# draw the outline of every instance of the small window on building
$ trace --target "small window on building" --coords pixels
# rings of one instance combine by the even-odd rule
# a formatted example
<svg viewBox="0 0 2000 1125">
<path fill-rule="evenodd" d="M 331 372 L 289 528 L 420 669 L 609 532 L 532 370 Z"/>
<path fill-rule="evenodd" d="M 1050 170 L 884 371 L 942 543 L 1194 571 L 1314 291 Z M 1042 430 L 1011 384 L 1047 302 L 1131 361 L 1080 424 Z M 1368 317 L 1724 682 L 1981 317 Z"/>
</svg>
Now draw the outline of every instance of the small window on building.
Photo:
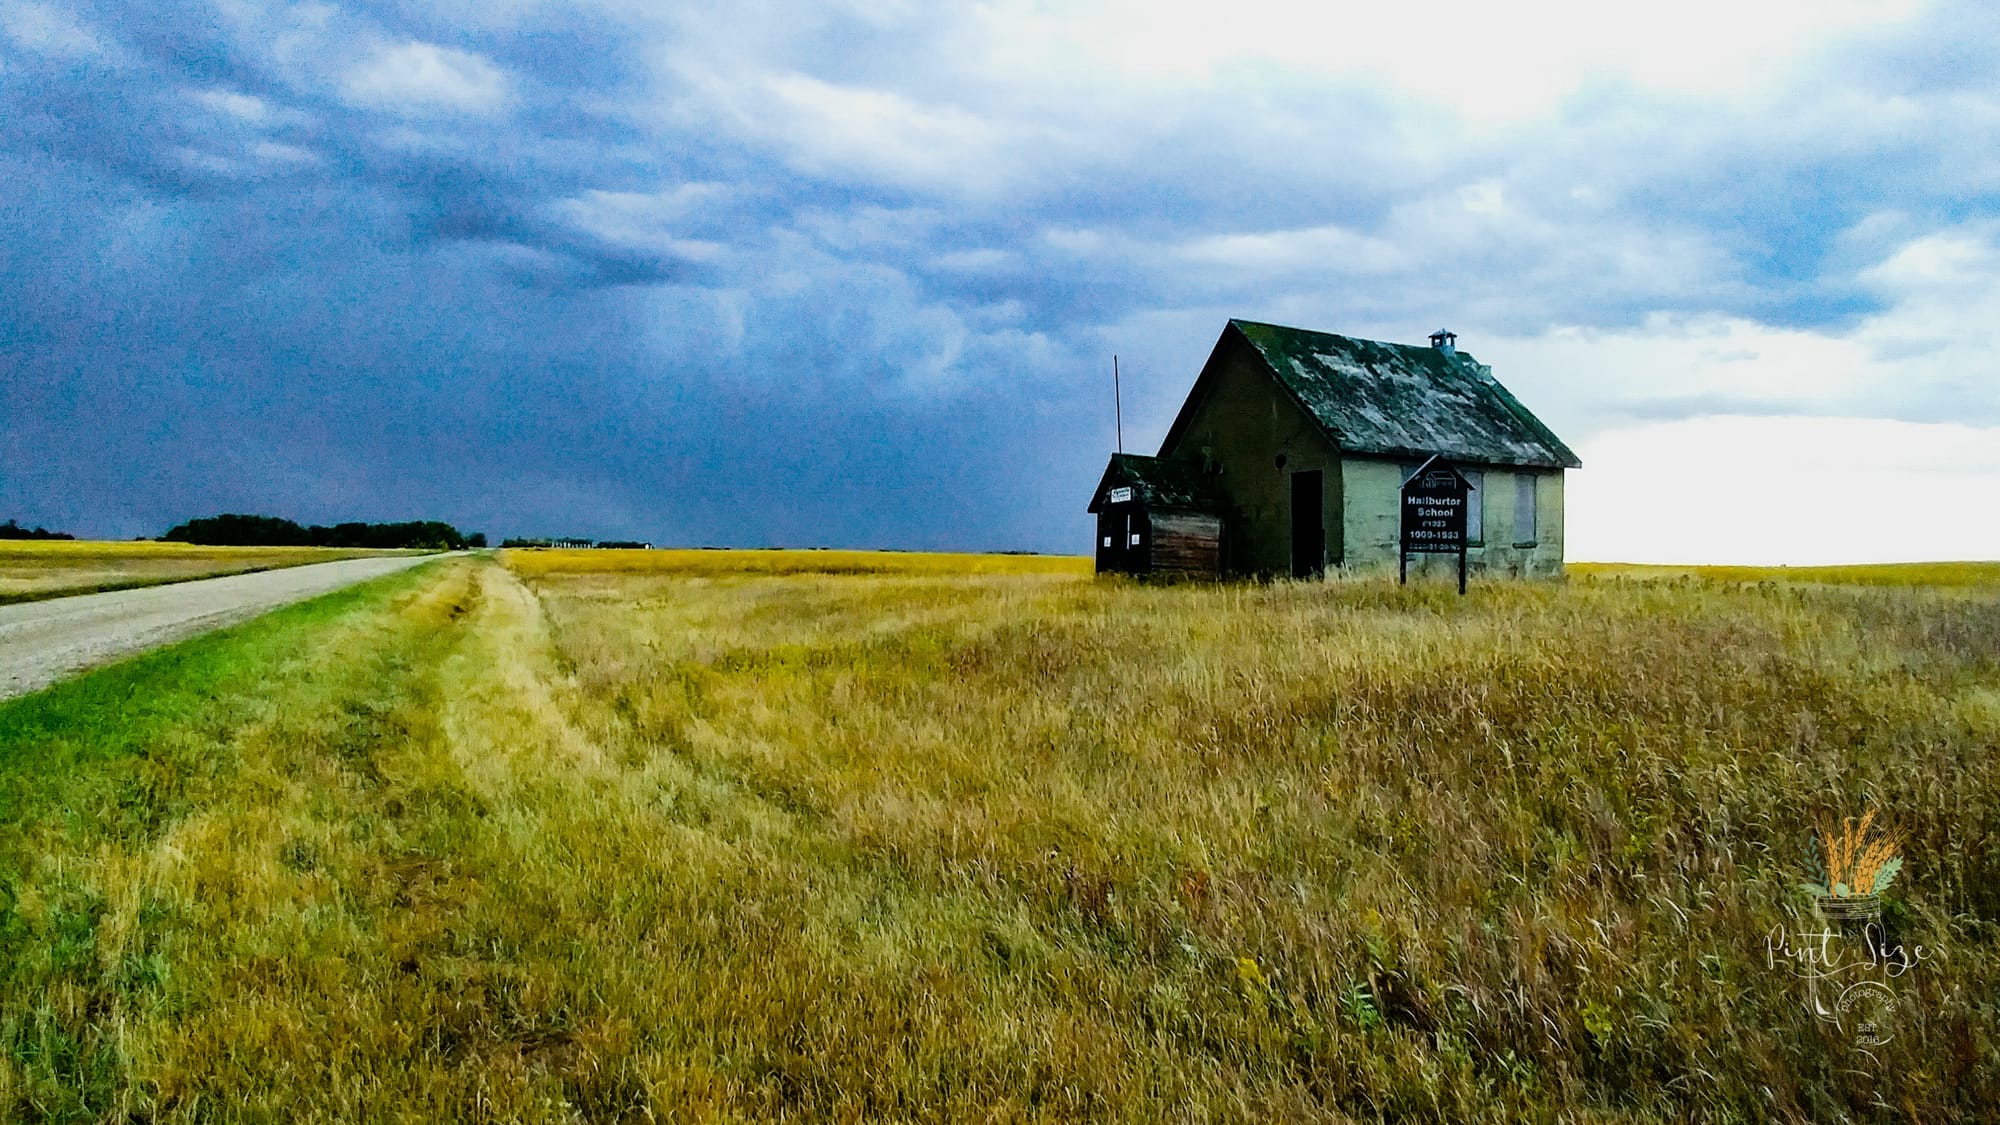
<svg viewBox="0 0 2000 1125">
<path fill-rule="evenodd" d="M 1104 536 L 1102 540 L 1102 546 L 1105 548 L 1110 548 L 1113 544 L 1113 538 L 1110 536 Z"/>
<path fill-rule="evenodd" d="M 1140 545 L 1142 538 L 1141 533 L 1135 532 L 1130 535 L 1130 545 L 1135 546 Z"/>
<path fill-rule="evenodd" d="M 1485 485 L 1484 472 L 1473 470 L 1464 470 L 1463 475 L 1472 487 L 1468 493 L 1466 501 L 1467 525 L 1466 533 L 1468 545 L 1479 545 L 1483 543 L 1483 492 Z"/>
<path fill-rule="evenodd" d="M 1537 531 L 1536 476 L 1532 473 L 1516 474 L 1515 481 L 1514 537 L 1517 546 L 1530 546 L 1536 543 Z"/>
</svg>

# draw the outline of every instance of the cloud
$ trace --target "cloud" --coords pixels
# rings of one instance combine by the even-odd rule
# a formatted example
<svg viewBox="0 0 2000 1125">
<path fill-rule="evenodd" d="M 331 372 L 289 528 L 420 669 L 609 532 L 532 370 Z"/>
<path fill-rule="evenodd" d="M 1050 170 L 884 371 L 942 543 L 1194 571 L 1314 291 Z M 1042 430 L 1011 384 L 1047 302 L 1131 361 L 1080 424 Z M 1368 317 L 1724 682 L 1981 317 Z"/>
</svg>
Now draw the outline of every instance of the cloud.
<svg viewBox="0 0 2000 1125">
<path fill-rule="evenodd" d="M 276 130 L 311 125 L 314 121 L 312 115 L 292 107 L 274 103 L 271 99 L 224 87 L 214 87 L 188 91 L 189 99 L 217 120 L 256 130 Z"/>
<path fill-rule="evenodd" d="M 919 101 L 894 90 L 829 82 L 802 72 L 760 74 L 710 73 L 700 77 L 706 112 L 719 116 L 739 134 L 769 147 L 789 164 L 811 174 L 928 190 L 991 192 L 1001 190 L 1019 166 L 1020 150 L 1037 142 L 1040 129 L 1028 123 L 1005 123 L 948 103 Z"/>
<path fill-rule="evenodd" d="M 506 75 L 482 57 L 465 51 L 417 41 L 382 47 L 344 76 L 340 89 L 351 104 L 403 113 L 450 111 L 484 114 L 502 111 L 509 101 L 509 84 Z"/>
<path fill-rule="evenodd" d="M 0 6 L 0 31 L 19 48 L 41 55 L 61 59 L 80 59 L 104 55 L 110 49 L 105 39 L 71 13 L 48 5 L 16 0 Z"/>
<path fill-rule="evenodd" d="M 1756 566 L 2000 558 L 2000 525 L 1983 517 L 1979 499 L 2000 489 L 2000 426 L 1900 422 L 1872 419 L 1726 417 L 1698 419 L 1601 433 L 1577 450 L 1589 469 L 1570 475 L 1566 500 L 1567 549 L 1572 559 L 1674 563 L 1728 561 Z"/>
<path fill-rule="evenodd" d="M 0 328 L 9 342 L 0 408 L 0 515 L 133 534 L 224 506 L 259 507 L 311 519 L 438 514 L 500 533 L 568 531 L 672 541 L 1082 547 L 1082 500 L 1111 442 L 1110 355 L 1121 356 L 1129 447 L 1157 441 L 1228 315 L 1411 341 L 1443 323 L 1587 456 L 1578 495 L 1659 429 L 1706 441 L 1722 414 L 1831 442 L 1841 418 L 1911 426 L 2000 424 L 1982 373 L 2000 340 L 2000 161 L 1984 140 L 2000 117 L 2000 19 L 1979 6 L 1849 2 L 1647 12 L 1577 3 L 1327 10 L 1250 0 L 1249 6 L 798 4 L 748 0 L 726 21 L 705 9 L 596 0 L 551 4 L 109 0 L 76 7 L 0 6 Z"/>
<path fill-rule="evenodd" d="M 1303 229 L 1198 236 L 1176 249 L 1190 267 L 1226 270 L 1235 275 L 1278 276 L 1320 273 L 1332 267 L 1358 275 L 1407 273 L 1413 265 L 1411 251 L 1392 238 L 1363 234 L 1334 224 Z"/>
<path fill-rule="evenodd" d="M 1587 0 L 1556 0 L 1498 5 L 1421 0 L 1377 6 L 1302 5 L 1276 0 L 1248 0 L 1225 9 L 1202 3 L 1117 0 L 1050 7 L 1023 0 L 987 6 L 986 29 L 1009 64 L 1028 71 L 1111 69 L 1133 80 L 1164 86 L 1225 85 L 1244 73 L 1276 68 L 1301 76 L 1380 83 L 1478 122 L 1502 122 L 1547 113 L 1577 89 L 1608 75 L 1650 90 L 1735 98 L 1788 76 L 1793 64 L 1850 36 L 1877 34 L 1910 20 L 1923 7 L 1912 0 L 1793 0 L 1748 6 L 1721 0 L 1695 0 L 1668 8 L 1605 5 Z"/>
<path fill-rule="evenodd" d="M 1711 415 L 1804 415 L 2000 425 L 2000 403 L 1987 377 L 1998 340 L 1987 327 L 2000 319 L 2000 223 L 1982 220 L 1910 237 L 1855 274 L 1856 284 L 1877 296 L 1881 308 L 1838 330 L 1785 327 L 1742 316 L 1656 314 L 1635 327 L 1609 330 L 1571 326 L 1528 337 L 1486 337 L 1471 331 L 1462 341 L 1539 410 L 1546 403 L 1552 425 L 1581 432 L 1634 419 L 1688 419 Z"/>
<path fill-rule="evenodd" d="M 553 204 L 552 211 L 558 220 L 611 246 L 693 261 L 711 261 L 721 256 L 726 248 L 722 243 L 687 237 L 701 211 L 726 202 L 729 192 L 724 185 L 689 183 L 653 192 L 617 192 L 595 189 Z"/>
<path fill-rule="evenodd" d="M 263 124 L 272 118 L 272 110 L 262 98 L 218 88 L 192 92 L 191 96 L 197 102 L 215 113 L 227 116 L 249 124 Z"/>
</svg>

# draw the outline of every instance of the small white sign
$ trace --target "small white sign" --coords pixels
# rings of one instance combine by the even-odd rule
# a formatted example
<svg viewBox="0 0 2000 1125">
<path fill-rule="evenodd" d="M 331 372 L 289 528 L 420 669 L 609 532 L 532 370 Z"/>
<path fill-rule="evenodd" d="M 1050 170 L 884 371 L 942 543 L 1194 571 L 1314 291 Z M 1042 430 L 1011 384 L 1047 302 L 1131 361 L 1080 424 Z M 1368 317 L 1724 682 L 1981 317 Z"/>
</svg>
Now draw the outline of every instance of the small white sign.
<svg viewBox="0 0 2000 1125">
<path fill-rule="evenodd" d="M 1118 487 L 1110 490 L 1107 494 L 1107 502 L 1112 504 L 1129 503 L 1134 499 L 1134 490 L 1130 487 Z"/>
</svg>

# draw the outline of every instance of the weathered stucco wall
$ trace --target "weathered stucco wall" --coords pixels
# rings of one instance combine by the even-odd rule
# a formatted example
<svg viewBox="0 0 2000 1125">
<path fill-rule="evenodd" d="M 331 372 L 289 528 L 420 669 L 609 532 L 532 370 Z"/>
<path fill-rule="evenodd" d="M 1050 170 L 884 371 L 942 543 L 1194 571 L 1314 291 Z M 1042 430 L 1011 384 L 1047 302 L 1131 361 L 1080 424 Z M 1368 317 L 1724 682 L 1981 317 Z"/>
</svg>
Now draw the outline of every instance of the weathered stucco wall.
<svg viewBox="0 0 2000 1125">
<path fill-rule="evenodd" d="M 1203 377 L 1210 382 L 1176 445 L 1160 450 L 1161 457 L 1215 461 L 1225 466 L 1219 480 L 1234 509 L 1225 537 L 1226 566 L 1234 572 L 1289 574 L 1291 565 L 1291 473 L 1315 470 L 1323 472 L 1322 522 L 1326 564 L 1337 564 L 1343 555 L 1342 462 L 1320 429 L 1271 378 L 1245 346 L 1225 345 L 1213 358 Z M 1281 469 L 1275 461 L 1281 455 L 1286 459 Z"/>
<path fill-rule="evenodd" d="M 1382 459 L 1349 457 L 1342 460 L 1342 474 L 1347 502 L 1343 514 L 1345 553 L 1342 566 L 1349 571 L 1376 571 L 1385 566 L 1392 570 L 1396 567 L 1400 524 L 1400 487 L 1406 470 L 1400 462 Z"/>
<path fill-rule="evenodd" d="M 1514 468 L 1462 466 L 1478 485 L 1482 515 L 1480 534 L 1467 553 L 1468 569 L 1475 574 L 1543 578 L 1563 574 L 1564 476 L 1562 470 L 1527 470 Z M 1404 474 L 1414 467 L 1390 459 L 1344 457 L 1341 470 L 1347 503 L 1343 518 L 1346 552 L 1342 570 L 1352 575 L 1392 573 L 1397 569 L 1400 531 L 1400 489 Z M 1527 475 L 1534 481 L 1536 516 L 1533 535 L 1517 534 L 1517 476 Z M 1426 578 L 1455 576 L 1456 556 L 1412 556 L 1411 575 Z"/>
</svg>

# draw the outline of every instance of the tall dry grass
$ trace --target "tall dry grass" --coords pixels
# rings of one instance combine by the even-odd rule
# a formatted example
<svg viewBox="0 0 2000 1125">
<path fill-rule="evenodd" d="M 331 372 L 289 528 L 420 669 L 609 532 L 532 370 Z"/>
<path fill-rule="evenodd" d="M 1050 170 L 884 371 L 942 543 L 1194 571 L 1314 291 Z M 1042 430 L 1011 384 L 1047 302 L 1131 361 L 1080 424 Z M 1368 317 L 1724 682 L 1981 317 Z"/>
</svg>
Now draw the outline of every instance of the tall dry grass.
<svg viewBox="0 0 2000 1125">
<path fill-rule="evenodd" d="M 1974 1119 L 2000 1098 L 1994 994 L 2000 986 L 2000 595 L 1652 584 L 1481 585 L 1469 596 L 1376 583 L 1160 588 L 1047 574 L 531 574 L 464 559 L 264 640 L 277 673 L 200 696 L 135 748 L 72 759 L 55 791 L 28 786 L 8 812 L 0 1096 L 26 1116 L 383 1120 L 1156 1119 L 1742 1120 Z M 1888 810 L 1906 858 L 1884 916 L 1896 939 L 1942 952 L 1903 979 L 1892 1039 L 1866 1053 L 1808 1010 L 1799 982 L 1766 962 L 1767 931 L 1807 919 L 1799 884 L 1812 825 L 1866 806 Z M 28 726 L 0 708 L 0 748 L 20 755 Z"/>
</svg>

